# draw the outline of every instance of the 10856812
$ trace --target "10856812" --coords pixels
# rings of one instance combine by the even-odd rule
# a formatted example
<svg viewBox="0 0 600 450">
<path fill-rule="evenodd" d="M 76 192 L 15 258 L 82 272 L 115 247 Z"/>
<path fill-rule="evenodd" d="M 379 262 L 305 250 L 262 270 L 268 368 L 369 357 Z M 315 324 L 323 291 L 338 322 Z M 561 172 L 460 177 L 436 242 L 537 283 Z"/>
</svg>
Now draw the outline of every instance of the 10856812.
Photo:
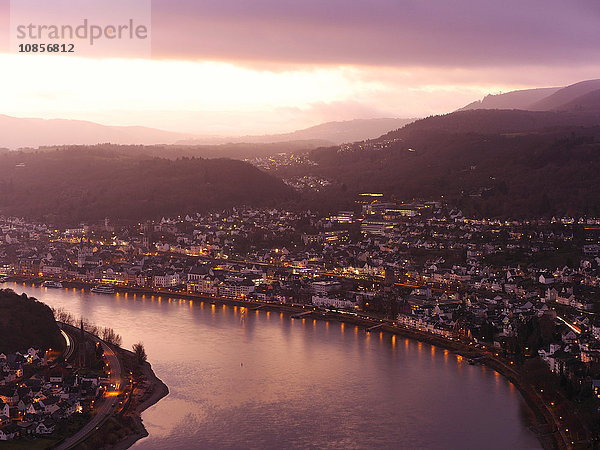
<svg viewBox="0 0 600 450">
<path fill-rule="evenodd" d="M 18 53 L 75 53 L 75 44 L 43 44 L 31 44 L 19 44 L 18 49 Z"/>
</svg>

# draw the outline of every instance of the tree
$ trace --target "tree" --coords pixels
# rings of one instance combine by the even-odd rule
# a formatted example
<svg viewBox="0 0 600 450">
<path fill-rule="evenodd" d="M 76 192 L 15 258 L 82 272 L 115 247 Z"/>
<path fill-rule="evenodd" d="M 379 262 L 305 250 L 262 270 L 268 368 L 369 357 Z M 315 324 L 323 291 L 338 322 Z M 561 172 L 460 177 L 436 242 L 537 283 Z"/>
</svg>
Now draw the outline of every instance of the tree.
<svg viewBox="0 0 600 450">
<path fill-rule="evenodd" d="M 104 328 L 102 331 L 102 339 L 109 344 L 116 346 L 120 346 L 122 342 L 122 337 L 118 334 L 111 328 Z"/>
<path fill-rule="evenodd" d="M 132 348 L 137 360 L 140 365 L 147 361 L 147 355 L 144 346 L 142 342 L 138 342 L 132 346 Z"/>
</svg>

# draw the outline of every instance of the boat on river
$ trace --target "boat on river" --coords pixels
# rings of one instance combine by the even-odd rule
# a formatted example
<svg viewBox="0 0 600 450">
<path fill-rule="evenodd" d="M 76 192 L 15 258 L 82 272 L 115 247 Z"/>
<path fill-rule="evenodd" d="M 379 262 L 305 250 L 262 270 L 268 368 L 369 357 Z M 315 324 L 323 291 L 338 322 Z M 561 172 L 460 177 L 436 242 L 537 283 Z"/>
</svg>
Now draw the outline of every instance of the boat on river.
<svg viewBox="0 0 600 450">
<path fill-rule="evenodd" d="M 91 292 L 101 294 L 114 294 L 115 292 L 115 288 L 109 285 L 96 285 L 98 286 L 94 286 L 91 290 Z"/>
</svg>

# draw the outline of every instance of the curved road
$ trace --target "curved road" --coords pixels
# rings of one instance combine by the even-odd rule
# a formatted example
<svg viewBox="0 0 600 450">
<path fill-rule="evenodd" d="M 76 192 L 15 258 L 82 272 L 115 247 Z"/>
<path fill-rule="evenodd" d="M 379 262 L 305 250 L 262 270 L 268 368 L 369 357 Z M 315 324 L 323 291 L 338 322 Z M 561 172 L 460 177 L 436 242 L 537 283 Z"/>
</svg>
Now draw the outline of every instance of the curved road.
<svg viewBox="0 0 600 450">
<path fill-rule="evenodd" d="M 74 344 L 73 346 L 74 341 L 70 335 L 63 329 L 61 324 L 61 333 L 65 339 L 66 345 L 65 351 L 63 353 L 64 360 L 67 361 L 71 358 L 74 352 L 75 348 Z"/>
<path fill-rule="evenodd" d="M 97 429 L 113 412 L 116 402 L 116 397 L 106 396 L 96 402 L 96 411 L 91 420 L 74 435 L 66 439 L 55 448 L 58 450 L 66 450 L 73 447 L 88 437 L 88 435 Z M 102 346 L 108 365 L 110 383 L 115 385 L 115 391 L 119 390 L 121 383 L 122 368 L 117 356 L 110 346 L 96 336 L 86 332 L 87 337 L 96 343 L 98 343 Z M 64 327 L 69 327 L 76 331 L 77 329 L 65 324 Z"/>
</svg>

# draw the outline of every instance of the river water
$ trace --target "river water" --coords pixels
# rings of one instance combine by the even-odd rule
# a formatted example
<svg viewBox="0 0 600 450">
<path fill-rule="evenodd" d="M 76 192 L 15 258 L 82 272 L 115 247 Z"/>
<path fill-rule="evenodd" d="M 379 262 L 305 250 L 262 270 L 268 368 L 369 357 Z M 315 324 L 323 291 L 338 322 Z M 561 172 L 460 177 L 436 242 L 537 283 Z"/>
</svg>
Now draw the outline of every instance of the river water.
<svg viewBox="0 0 600 450">
<path fill-rule="evenodd" d="M 135 445 L 138 449 L 263 448 L 433 448 L 478 449 L 539 448 L 539 443 L 528 427 L 529 411 L 516 388 L 497 373 L 484 367 L 468 365 L 466 361 L 446 350 L 385 333 L 367 333 L 353 325 L 307 319 L 293 321 L 285 314 L 194 301 L 128 294 L 102 295 L 74 289 L 46 289 L 23 284 L 4 283 L 19 293 L 24 292 L 54 307 L 61 307 L 98 325 L 111 327 L 123 337 L 123 346 L 129 348 L 139 340 L 144 343 L 155 372 L 170 387 L 170 394 L 143 414 L 144 423 L 150 435 Z"/>
</svg>

